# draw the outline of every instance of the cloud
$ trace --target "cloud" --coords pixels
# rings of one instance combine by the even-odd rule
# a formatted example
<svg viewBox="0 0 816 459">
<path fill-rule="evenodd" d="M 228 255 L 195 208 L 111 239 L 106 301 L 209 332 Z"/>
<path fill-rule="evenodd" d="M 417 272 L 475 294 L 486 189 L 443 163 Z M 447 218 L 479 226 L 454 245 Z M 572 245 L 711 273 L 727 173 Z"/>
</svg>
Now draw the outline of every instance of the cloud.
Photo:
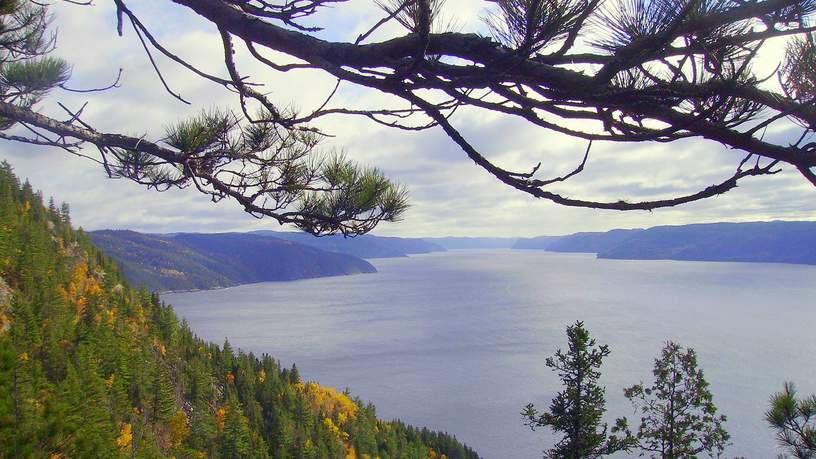
<svg viewBox="0 0 816 459">
<path fill-rule="evenodd" d="M 816 218 L 814 189 L 790 169 L 774 177 L 746 179 L 738 189 L 721 197 L 676 208 L 646 212 L 619 212 L 567 208 L 534 198 L 503 184 L 475 165 L 439 128 L 415 133 L 389 129 L 364 118 L 335 116 L 321 120 L 317 126 L 335 136 L 326 140 L 325 148 L 343 149 L 357 162 L 378 167 L 410 188 L 412 206 L 402 223 L 380 225 L 377 234 L 421 236 L 462 235 L 526 236 L 698 222 Z M 74 64 L 73 87 L 101 87 L 112 80 L 120 67 L 124 69 L 122 87 L 102 95 L 54 94 L 42 107 L 52 116 L 64 116 L 56 100 L 75 108 L 89 101 L 84 117 L 101 130 L 160 138 L 167 124 L 213 106 L 238 108 L 234 95 L 157 55 L 157 62 L 171 87 L 193 103 L 190 107 L 167 95 L 132 31 L 126 28 L 124 38 L 117 37 L 115 12 L 109 1 L 90 8 L 55 4 L 60 35 L 58 53 Z M 0 142 L 0 158 L 9 160 L 21 176 L 28 177 L 43 193 L 71 203 L 74 221 L 88 229 L 125 228 L 155 232 L 192 231 L 229 231 L 279 227 L 272 219 L 258 220 L 246 214 L 233 202 L 214 203 L 191 189 L 158 193 L 127 181 L 106 179 L 100 166 L 57 150 Z M 585 172 L 555 189 L 571 197 L 611 200 L 639 200 L 693 192 L 729 177 L 742 157 L 741 153 L 709 141 L 689 140 L 667 144 L 648 143 L 640 144 L 595 143 Z M 524 121 L 474 109 L 458 111 L 452 121 L 479 150 L 502 167 L 527 172 L 541 161 L 540 176 L 560 176 L 575 168 L 583 156 L 587 143 L 531 126 Z M 159 39 L 176 53 L 216 75 L 224 76 L 220 39 L 213 27 L 182 7 L 171 6 L 164 0 L 145 0 L 131 4 Z M 333 87 L 333 79 L 316 71 L 276 73 L 251 59 L 239 47 L 238 62 L 242 73 L 267 86 L 263 87 L 278 104 L 292 103 L 305 110 L 320 104 Z M 353 40 L 383 15 L 366 0 L 355 0 L 323 12 L 313 22 L 329 24 L 319 35 L 326 39 Z M 383 93 L 343 84 L 333 106 L 374 107 L 403 103 Z M 448 0 L 448 11 L 455 13 L 464 29 L 486 33 L 479 20 L 484 10 L 472 7 L 472 0 Z M 783 48 L 777 44 L 760 61 L 761 69 L 780 59 Z M 790 139 L 796 131 L 791 126 L 766 133 L 773 141 Z M 395 24 L 372 39 L 401 31 Z"/>
</svg>

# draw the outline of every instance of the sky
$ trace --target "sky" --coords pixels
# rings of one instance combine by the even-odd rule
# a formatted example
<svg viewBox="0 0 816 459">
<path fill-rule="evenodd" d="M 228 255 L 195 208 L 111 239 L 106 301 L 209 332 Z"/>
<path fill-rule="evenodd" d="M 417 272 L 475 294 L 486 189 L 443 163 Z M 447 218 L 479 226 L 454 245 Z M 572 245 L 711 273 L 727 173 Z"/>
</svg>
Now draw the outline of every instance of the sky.
<svg viewBox="0 0 816 459">
<path fill-rule="evenodd" d="M 502 184 L 476 165 L 438 128 L 416 133 L 387 128 L 362 118 L 334 117 L 320 120 L 318 127 L 334 136 L 323 142 L 323 149 L 341 149 L 356 162 L 377 167 L 409 189 L 411 206 L 400 223 L 382 223 L 373 234 L 395 236 L 494 236 L 521 237 L 568 234 L 573 232 L 725 221 L 816 220 L 816 190 L 789 166 L 776 176 L 744 179 L 736 190 L 716 198 L 669 209 L 629 212 L 569 208 L 538 199 Z M 192 103 L 189 107 L 166 94 L 134 32 L 126 27 L 123 38 L 116 35 L 116 14 L 109 0 L 97 0 L 94 6 L 55 4 L 53 28 L 59 33 L 56 53 L 74 66 L 70 86 L 77 88 L 101 87 L 113 81 L 120 67 L 123 71 L 121 86 L 105 93 L 81 94 L 54 91 L 38 108 L 46 114 L 64 118 L 57 101 L 75 109 L 88 102 L 83 119 L 101 131 L 159 138 L 167 125 L 211 107 L 237 107 L 237 99 L 224 88 L 203 80 L 161 57 L 156 58 L 171 87 Z M 19 176 L 28 178 L 45 195 L 70 204 L 74 223 L 88 229 L 130 229 L 144 232 L 290 230 L 269 218 L 257 219 L 243 212 L 234 201 L 211 202 L 208 197 L 189 189 L 158 192 L 124 180 L 109 180 L 99 165 L 59 150 L 1 141 L 0 159 L 9 161 Z M 731 176 L 743 154 L 706 140 L 686 140 L 667 144 L 594 144 L 585 172 L 555 190 L 572 197 L 606 200 L 637 200 L 691 193 Z M 524 171 L 541 162 L 542 177 L 561 176 L 575 168 L 583 156 L 587 144 L 513 119 L 482 111 L 463 110 L 452 121 L 488 158 L 505 168 Z M 141 0 L 128 2 L 159 40 L 183 58 L 214 74 L 224 75 L 220 38 L 212 25 L 166 0 Z M 319 105 L 333 88 L 333 80 L 313 70 L 280 75 L 239 54 L 239 65 L 254 81 L 261 82 L 274 101 L 307 109 Z M 328 27 L 318 35 L 331 40 L 352 40 L 382 16 L 371 0 L 354 0 L 323 12 L 314 22 Z M 483 1 L 447 0 L 446 11 L 462 30 L 482 32 Z M 387 95 L 342 85 L 334 106 L 370 107 L 393 103 Z M 772 42 L 761 56 L 757 72 L 771 72 L 782 57 L 784 47 Z M 767 138 L 788 139 L 794 131 L 780 129 L 767 132 Z M 382 36 L 401 33 L 396 25 L 383 29 Z"/>
</svg>

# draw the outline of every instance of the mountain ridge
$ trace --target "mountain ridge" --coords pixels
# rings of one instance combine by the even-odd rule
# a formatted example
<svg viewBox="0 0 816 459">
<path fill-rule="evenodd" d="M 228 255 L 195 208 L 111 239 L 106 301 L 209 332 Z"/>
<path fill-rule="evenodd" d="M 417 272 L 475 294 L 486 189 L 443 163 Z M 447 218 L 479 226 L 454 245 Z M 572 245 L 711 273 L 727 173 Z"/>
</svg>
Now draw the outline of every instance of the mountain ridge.
<svg viewBox="0 0 816 459">
<path fill-rule="evenodd" d="M 175 233 L 171 235 L 144 234 L 129 230 L 99 230 L 88 233 L 93 242 L 120 264 L 125 274 L 134 285 L 141 285 L 159 292 L 221 288 L 256 282 L 293 280 L 311 278 L 376 272 L 375 268 L 365 260 L 346 254 L 331 252 L 285 240 L 243 233 Z"/>
<path fill-rule="evenodd" d="M 519 239 L 513 249 L 537 249 L 555 252 L 578 253 L 596 253 L 599 259 L 642 260 L 712 261 L 731 262 L 756 262 L 816 265 L 816 222 L 810 221 L 776 221 L 703 223 L 683 225 L 664 225 L 641 229 L 617 229 L 604 232 L 583 232 L 562 236 Z"/>
<path fill-rule="evenodd" d="M 307 233 L 297 232 L 286 232 L 267 230 L 257 230 L 244 234 L 253 234 L 287 240 L 333 252 L 350 254 L 360 258 L 387 258 L 406 257 L 410 255 L 437 252 L 444 252 L 446 248 L 422 238 L 409 238 L 378 236 L 369 234 L 348 238 L 338 235 L 316 237 Z"/>
</svg>

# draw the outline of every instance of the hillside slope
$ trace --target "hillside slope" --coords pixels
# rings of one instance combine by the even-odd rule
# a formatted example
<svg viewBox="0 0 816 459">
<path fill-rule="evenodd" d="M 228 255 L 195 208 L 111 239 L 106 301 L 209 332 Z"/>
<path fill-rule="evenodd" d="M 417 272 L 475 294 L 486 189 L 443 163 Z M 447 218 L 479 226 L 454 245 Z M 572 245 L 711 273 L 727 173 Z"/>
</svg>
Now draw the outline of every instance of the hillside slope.
<svg viewBox="0 0 816 459">
<path fill-rule="evenodd" d="M 467 249 L 498 249 L 511 248 L 517 240 L 517 238 L 497 237 L 432 237 L 428 238 L 424 238 L 424 240 L 438 245 L 446 249 L 452 250 Z"/>
<path fill-rule="evenodd" d="M 268 354 L 259 357 L 200 340 L 155 294 L 130 288 L 114 262 L 94 247 L 86 234 L 72 230 L 67 212 L 45 207 L 28 184 L 20 185 L 6 163 L 0 166 L 0 458 L 44 457 L 59 458 L 359 458 L 418 458 L 439 457 L 477 459 L 478 455 L 451 436 L 377 419 L 374 407 L 344 393 L 314 383 L 301 381 L 296 367 L 284 368 Z"/>
<path fill-rule="evenodd" d="M 615 259 L 648 260 L 662 259 L 669 260 L 783 263 L 816 265 L 816 222 L 795 222 L 773 221 L 764 222 L 695 224 L 672 226 L 661 226 L 645 229 L 619 229 L 606 232 L 588 232 L 554 237 L 546 236 L 519 240 L 513 249 L 538 249 L 556 252 L 596 253 L 598 258 Z"/>
<path fill-rule="evenodd" d="M 605 232 L 582 232 L 560 237 L 556 240 L 552 241 L 547 245 L 546 250 L 556 252 L 591 253 L 598 253 L 609 249 L 625 241 L 642 230 L 638 229 L 618 229 Z"/>
<path fill-rule="evenodd" d="M 333 252 L 344 253 L 363 258 L 384 258 L 405 257 L 411 254 L 421 254 L 446 251 L 444 247 L 422 239 L 411 238 L 386 237 L 370 235 L 364 235 L 351 238 L 346 238 L 340 235 L 317 237 L 304 233 L 296 232 L 281 232 L 265 230 L 261 230 L 248 233 L 257 235 L 268 236 L 291 241 Z"/>
<path fill-rule="evenodd" d="M 816 264 L 816 222 L 791 222 L 776 221 L 770 222 L 697 224 L 692 225 L 655 227 L 635 233 L 628 238 L 598 251 L 598 258 L 623 259 L 657 259 L 703 261 L 757 262 L 805 264 Z"/>
<path fill-rule="evenodd" d="M 142 285 L 152 290 L 161 291 L 215 288 L 262 281 L 280 281 L 330 276 L 377 272 L 375 268 L 368 262 L 349 255 L 324 251 L 316 248 L 279 239 L 250 234 L 232 233 L 201 234 L 191 233 L 180 233 L 169 236 L 137 233 L 133 231 L 100 230 L 89 233 L 94 243 L 121 264 L 127 278 L 135 285 Z"/>
</svg>

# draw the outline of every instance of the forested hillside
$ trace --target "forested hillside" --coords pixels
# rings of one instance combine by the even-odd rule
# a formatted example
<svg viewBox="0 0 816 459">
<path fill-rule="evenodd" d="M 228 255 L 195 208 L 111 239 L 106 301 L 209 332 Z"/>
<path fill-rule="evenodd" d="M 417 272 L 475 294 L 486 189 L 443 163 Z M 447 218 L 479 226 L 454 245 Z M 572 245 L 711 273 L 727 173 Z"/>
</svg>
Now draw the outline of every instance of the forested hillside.
<svg viewBox="0 0 816 459">
<path fill-rule="evenodd" d="M 598 258 L 625 259 L 662 259 L 696 261 L 757 262 L 773 263 L 816 264 L 816 222 L 794 222 L 775 221 L 767 222 L 695 224 L 679 226 L 661 226 L 634 233 L 631 237 L 598 251 Z"/>
<path fill-rule="evenodd" d="M 316 238 L 309 234 L 298 232 L 284 232 L 264 230 L 260 230 L 250 233 L 287 240 L 333 252 L 344 253 L 363 258 L 384 258 L 405 257 L 412 254 L 422 254 L 434 252 L 444 252 L 445 248 L 432 242 L 417 238 L 405 238 L 376 236 L 368 234 L 351 238 L 347 238 L 341 235 L 335 235 Z"/>
<path fill-rule="evenodd" d="M 798 221 L 773 221 L 767 222 L 719 223 L 651 227 L 647 229 L 618 229 L 605 232 L 585 232 L 562 236 L 545 236 L 519 240 L 513 249 L 537 249 L 558 252 L 596 253 L 598 258 L 640 260 L 669 260 L 782 263 L 816 265 L 816 222 Z"/>
<path fill-rule="evenodd" d="M 308 278 L 377 272 L 370 263 L 351 255 L 331 252 L 285 240 L 257 235 L 240 233 L 216 233 L 212 234 L 182 233 L 171 235 L 146 234 L 125 230 L 101 230 L 90 233 L 91 241 L 120 263 L 126 277 L 132 284 L 159 291 L 206 289 L 267 281 L 284 281 Z"/>
<path fill-rule="evenodd" d="M 197 339 L 188 327 L 155 294 L 131 288 L 111 260 L 94 247 L 86 234 L 71 229 L 68 207 L 46 206 L 28 183 L 20 185 L 6 162 L 0 166 L 0 457 L 103 458 L 125 457 L 152 458 L 156 457 L 405 458 L 477 458 L 475 454 L 452 437 L 377 419 L 374 407 L 344 393 L 299 379 L 297 368 L 285 369 L 269 355 L 259 357 Z"/>
<path fill-rule="evenodd" d="M 617 229 L 605 232 L 582 232 L 560 237 L 555 240 L 547 241 L 546 250 L 555 252 L 597 253 L 616 245 L 632 237 L 642 230 L 640 229 Z"/>
</svg>

